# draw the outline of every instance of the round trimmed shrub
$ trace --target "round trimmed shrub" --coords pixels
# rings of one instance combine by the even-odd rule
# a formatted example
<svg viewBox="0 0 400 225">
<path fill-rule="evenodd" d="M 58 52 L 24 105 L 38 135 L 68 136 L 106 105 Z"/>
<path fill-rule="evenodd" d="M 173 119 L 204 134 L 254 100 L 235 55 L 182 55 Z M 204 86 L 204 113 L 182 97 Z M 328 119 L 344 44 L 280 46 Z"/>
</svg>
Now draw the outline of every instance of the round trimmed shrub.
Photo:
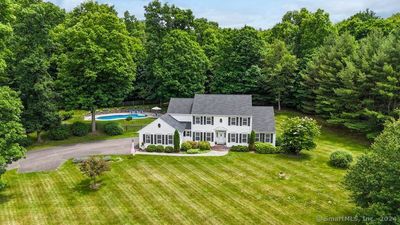
<svg viewBox="0 0 400 225">
<path fill-rule="evenodd" d="M 232 146 L 230 149 L 230 151 L 235 152 L 249 152 L 249 148 L 247 146 L 235 145 L 237 146 Z"/>
<path fill-rule="evenodd" d="M 275 141 L 275 145 L 276 147 L 280 147 L 281 146 L 283 141 L 281 136 L 277 136 Z"/>
<path fill-rule="evenodd" d="M 189 149 L 187 152 L 187 154 L 199 154 L 200 153 L 199 149 Z"/>
<path fill-rule="evenodd" d="M 194 141 L 186 141 L 191 144 L 191 148 L 194 149 L 198 149 L 199 147 L 198 146 L 198 142 Z"/>
<path fill-rule="evenodd" d="M 205 150 L 211 150 L 211 146 L 209 142 L 205 141 L 202 141 L 198 143 L 198 147 L 199 149 L 204 151 Z"/>
<path fill-rule="evenodd" d="M 124 130 L 121 124 L 114 122 L 109 123 L 105 124 L 104 129 L 104 131 L 107 135 L 114 136 L 123 134 Z"/>
<path fill-rule="evenodd" d="M 160 145 L 157 145 L 155 149 L 157 153 L 158 152 L 160 153 L 164 152 L 164 146 Z"/>
<path fill-rule="evenodd" d="M 70 130 L 68 126 L 66 125 L 61 125 L 56 127 L 55 127 L 49 130 L 47 134 L 48 138 L 52 140 L 64 140 L 71 136 L 70 131 Z"/>
<path fill-rule="evenodd" d="M 181 144 L 181 150 L 184 151 L 189 151 L 187 150 L 192 149 L 192 144 L 189 142 L 185 142 Z"/>
<path fill-rule="evenodd" d="M 148 145 L 146 149 L 146 152 L 156 152 L 156 145 Z"/>
<path fill-rule="evenodd" d="M 339 168 L 348 168 L 353 160 L 351 153 L 343 151 L 335 151 L 330 155 L 330 159 L 329 163 L 333 166 Z"/>
<path fill-rule="evenodd" d="M 271 144 L 272 143 L 266 143 L 258 142 L 256 143 L 255 144 L 255 152 L 261 154 L 272 154 L 279 153 L 279 152 L 276 147 Z"/>
<path fill-rule="evenodd" d="M 174 147 L 168 146 L 166 148 L 165 146 L 164 152 L 167 153 L 174 153 L 175 151 Z"/>
<path fill-rule="evenodd" d="M 71 128 L 71 131 L 72 135 L 80 137 L 85 136 L 89 133 L 89 131 L 90 127 L 86 124 L 82 122 L 76 122 L 72 124 L 70 128 Z"/>
<path fill-rule="evenodd" d="M 124 120 L 128 121 L 132 121 L 133 120 L 132 116 L 129 116 Z"/>
</svg>

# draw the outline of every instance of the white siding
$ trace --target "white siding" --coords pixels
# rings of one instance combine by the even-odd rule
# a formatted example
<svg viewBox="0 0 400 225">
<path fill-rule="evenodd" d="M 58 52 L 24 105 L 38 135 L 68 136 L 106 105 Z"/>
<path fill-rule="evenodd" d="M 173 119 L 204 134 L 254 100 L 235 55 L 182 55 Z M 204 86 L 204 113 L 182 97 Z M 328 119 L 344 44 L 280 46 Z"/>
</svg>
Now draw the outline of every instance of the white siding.
<svg viewBox="0 0 400 225">
<path fill-rule="evenodd" d="M 141 149 L 146 148 L 146 147 L 151 144 L 146 143 L 143 139 L 143 135 L 145 134 L 160 135 L 174 135 L 175 130 L 176 129 L 171 126 L 161 119 L 159 118 L 148 125 L 139 131 L 139 146 Z M 180 139 L 182 142 L 182 134 L 180 131 Z M 164 144 L 164 146 L 174 146 L 172 145 Z"/>
</svg>

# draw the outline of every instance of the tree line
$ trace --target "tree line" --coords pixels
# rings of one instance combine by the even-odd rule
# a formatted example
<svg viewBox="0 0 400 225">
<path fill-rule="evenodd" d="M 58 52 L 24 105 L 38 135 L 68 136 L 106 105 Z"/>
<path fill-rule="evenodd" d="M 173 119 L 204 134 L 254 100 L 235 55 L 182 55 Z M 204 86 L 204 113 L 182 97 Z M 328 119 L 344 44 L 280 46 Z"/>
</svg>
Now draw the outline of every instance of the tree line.
<svg viewBox="0 0 400 225">
<path fill-rule="evenodd" d="M 60 123 L 58 109 L 89 109 L 94 117 L 97 108 L 113 106 L 121 101 L 136 99 L 156 100 L 162 102 L 168 101 L 170 97 L 191 97 L 196 93 L 252 94 L 257 103 L 276 105 L 279 110 L 283 107 L 294 108 L 307 113 L 320 115 L 330 123 L 344 126 L 374 138 L 382 129 L 385 121 L 399 116 L 400 92 L 399 36 L 400 13 L 385 19 L 377 16 L 370 10 L 362 11 L 334 25 L 325 10 L 319 9 L 314 12 L 304 9 L 287 12 L 279 23 L 269 29 L 261 30 L 248 26 L 238 29 L 222 28 L 215 22 L 202 18 L 196 18 L 191 11 L 154 0 L 145 7 L 145 18 L 141 21 L 126 11 L 121 18 L 112 6 L 91 1 L 83 3 L 69 12 L 43 0 L 3 0 L 0 6 L 0 85 L 9 87 L 19 93 L 23 106 L 21 115 L 22 123 L 28 133 L 36 132 L 39 142 L 41 133 Z M 96 130 L 93 117 L 92 130 Z"/>
</svg>

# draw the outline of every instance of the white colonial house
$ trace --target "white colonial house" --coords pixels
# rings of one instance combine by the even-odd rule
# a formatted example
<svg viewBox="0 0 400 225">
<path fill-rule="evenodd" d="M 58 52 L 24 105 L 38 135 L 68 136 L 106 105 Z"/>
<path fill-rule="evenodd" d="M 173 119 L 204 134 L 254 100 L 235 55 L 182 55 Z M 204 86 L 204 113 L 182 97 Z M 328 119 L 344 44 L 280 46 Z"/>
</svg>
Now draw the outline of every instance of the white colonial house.
<svg viewBox="0 0 400 225">
<path fill-rule="evenodd" d="M 210 142 L 211 146 L 218 145 L 224 145 L 228 147 L 236 145 L 248 145 L 249 137 L 252 130 L 256 131 L 256 142 L 268 142 L 275 145 L 275 124 L 273 107 L 255 106 L 252 105 L 252 95 L 230 95 L 208 94 L 197 94 L 192 98 L 171 98 L 167 113 L 154 121 L 139 131 L 139 147 L 143 149 L 152 144 L 156 145 L 173 146 L 173 138 L 175 130 L 179 131 L 181 143 L 185 141 L 206 141 Z"/>
</svg>

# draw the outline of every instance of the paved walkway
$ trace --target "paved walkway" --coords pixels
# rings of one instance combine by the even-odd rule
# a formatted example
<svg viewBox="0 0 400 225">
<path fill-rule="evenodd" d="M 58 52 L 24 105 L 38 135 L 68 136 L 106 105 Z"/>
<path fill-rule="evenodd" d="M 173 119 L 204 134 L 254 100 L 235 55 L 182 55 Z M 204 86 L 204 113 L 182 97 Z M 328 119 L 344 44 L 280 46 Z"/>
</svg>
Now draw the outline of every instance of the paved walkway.
<svg viewBox="0 0 400 225">
<path fill-rule="evenodd" d="M 157 153 L 151 152 L 153 153 L 147 152 L 140 152 L 138 151 L 134 154 L 139 155 L 150 155 L 167 156 L 171 156 L 188 157 L 193 157 L 210 156 L 223 156 L 228 154 L 228 151 L 216 151 L 212 150 L 206 153 L 198 154 L 191 154 L 173 153 Z"/>
<path fill-rule="evenodd" d="M 138 138 L 130 138 L 126 139 L 122 139 L 99 141 L 87 143 L 68 145 L 50 148 L 42 150 L 35 150 L 27 152 L 26 157 L 8 166 L 7 170 L 18 169 L 18 172 L 23 173 L 46 171 L 54 170 L 64 163 L 68 160 L 74 158 L 80 158 L 95 155 L 127 155 L 131 154 L 144 155 L 177 156 L 190 157 L 215 156 L 221 156 L 226 155 L 228 151 L 212 151 L 202 154 L 196 154 L 166 153 L 156 153 L 138 152 L 132 151 L 132 140 L 136 143 L 138 143 Z"/>
</svg>

